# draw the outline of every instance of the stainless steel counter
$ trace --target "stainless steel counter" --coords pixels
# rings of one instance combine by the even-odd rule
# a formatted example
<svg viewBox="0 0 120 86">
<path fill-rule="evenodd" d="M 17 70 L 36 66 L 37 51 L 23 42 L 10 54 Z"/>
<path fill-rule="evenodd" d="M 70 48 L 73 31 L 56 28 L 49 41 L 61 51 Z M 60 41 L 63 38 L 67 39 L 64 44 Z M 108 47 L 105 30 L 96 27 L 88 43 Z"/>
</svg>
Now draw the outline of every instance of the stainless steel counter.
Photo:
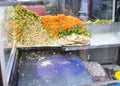
<svg viewBox="0 0 120 86">
<path fill-rule="evenodd" d="M 63 47 L 66 51 L 73 50 L 77 50 L 88 49 L 101 48 L 112 47 L 116 47 L 120 46 L 120 22 L 116 22 L 118 23 L 109 24 L 105 24 L 99 25 L 96 24 L 87 26 L 85 27 L 94 35 L 90 38 L 89 43 L 88 45 L 80 46 L 63 46 Z"/>
</svg>

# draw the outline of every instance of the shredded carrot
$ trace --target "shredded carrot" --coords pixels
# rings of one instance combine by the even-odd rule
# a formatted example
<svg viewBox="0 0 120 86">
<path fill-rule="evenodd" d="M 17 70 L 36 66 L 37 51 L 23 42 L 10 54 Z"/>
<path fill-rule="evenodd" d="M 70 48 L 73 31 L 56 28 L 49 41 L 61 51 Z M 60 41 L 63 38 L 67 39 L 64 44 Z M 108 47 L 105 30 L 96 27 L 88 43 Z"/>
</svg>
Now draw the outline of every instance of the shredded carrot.
<svg viewBox="0 0 120 86">
<path fill-rule="evenodd" d="M 58 38 L 59 31 L 62 30 L 68 30 L 76 26 L 84 27 L 83 26 L 83 22 L 79 19 L 75 17 L 71 16 L 66 16 L 62 14 L 60 14 L 55 16 L 49 15 L 43 16 L 42 19 L 43 28 L 47 30 L 54 38 Z"/>
</svg>

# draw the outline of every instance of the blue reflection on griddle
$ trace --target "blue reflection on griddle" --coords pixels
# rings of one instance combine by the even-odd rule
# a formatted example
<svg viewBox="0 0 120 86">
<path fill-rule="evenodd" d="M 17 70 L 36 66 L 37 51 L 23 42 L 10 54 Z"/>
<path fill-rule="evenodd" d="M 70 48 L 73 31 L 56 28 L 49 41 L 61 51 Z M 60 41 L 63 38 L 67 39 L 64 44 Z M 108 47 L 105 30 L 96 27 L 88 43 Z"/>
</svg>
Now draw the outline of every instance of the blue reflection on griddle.
<svg viewBox="0 0 120 86">
<path fill-rule="evenodd" d="M 58 57 L 45 57 L 45 58 L 40 60 L 37 64 L 38 68 L 37 72 L 37 76 L 41 77 L 43 79 L 44 83 L 44 86 L 46 83 L 46 86 L 82 86 L 87 84 L 91 84 L 93 81 L 92 82 L 92 77 L 91 77 L 83 64 L 79 58 L 71 58 L 60 56 L 56 56 Z M 42 86 L 41 84 L 40 86 Z"/>
</svg>

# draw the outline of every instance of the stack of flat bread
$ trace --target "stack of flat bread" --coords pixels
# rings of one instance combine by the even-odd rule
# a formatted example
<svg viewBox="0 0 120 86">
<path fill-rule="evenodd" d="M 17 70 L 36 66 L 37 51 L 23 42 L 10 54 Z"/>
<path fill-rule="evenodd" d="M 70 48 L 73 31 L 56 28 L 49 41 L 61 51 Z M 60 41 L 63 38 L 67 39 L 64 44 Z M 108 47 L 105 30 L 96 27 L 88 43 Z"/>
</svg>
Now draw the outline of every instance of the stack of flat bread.
<svg viewBox="0 0 120 86">
<path fill-rule="evenodd" d="M 88 44 L 89 40 L 89 38 L 85 36 L 78 35 L 74 34 L 72 34 L 72 35 L 61 38 L 58 40 L 58 44 L 63 45 L 84 45 Z"/>
</svg>

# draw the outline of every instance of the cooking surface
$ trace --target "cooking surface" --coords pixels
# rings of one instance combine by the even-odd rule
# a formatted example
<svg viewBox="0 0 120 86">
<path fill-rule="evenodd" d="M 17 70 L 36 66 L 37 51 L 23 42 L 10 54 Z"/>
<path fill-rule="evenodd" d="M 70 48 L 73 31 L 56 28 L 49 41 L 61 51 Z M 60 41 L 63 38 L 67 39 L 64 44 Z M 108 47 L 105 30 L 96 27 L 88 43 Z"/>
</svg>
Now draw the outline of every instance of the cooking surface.
<svg viewBox="0 0 120 86">
<path fill-rule="evenodd" d="M 23 54 L 22 53 L 21 60 L 20 70 L 19 73 L 18 86 L 83 86 L 85 84 L 89 84 L 93 83 L 93 79 L 92 78 L 78 56 L 74 53 L 68 52 L 64 53 L 60 53 L 52 51 L 47 52 L 34 52 L 30 51 Z"/>
</svg>

